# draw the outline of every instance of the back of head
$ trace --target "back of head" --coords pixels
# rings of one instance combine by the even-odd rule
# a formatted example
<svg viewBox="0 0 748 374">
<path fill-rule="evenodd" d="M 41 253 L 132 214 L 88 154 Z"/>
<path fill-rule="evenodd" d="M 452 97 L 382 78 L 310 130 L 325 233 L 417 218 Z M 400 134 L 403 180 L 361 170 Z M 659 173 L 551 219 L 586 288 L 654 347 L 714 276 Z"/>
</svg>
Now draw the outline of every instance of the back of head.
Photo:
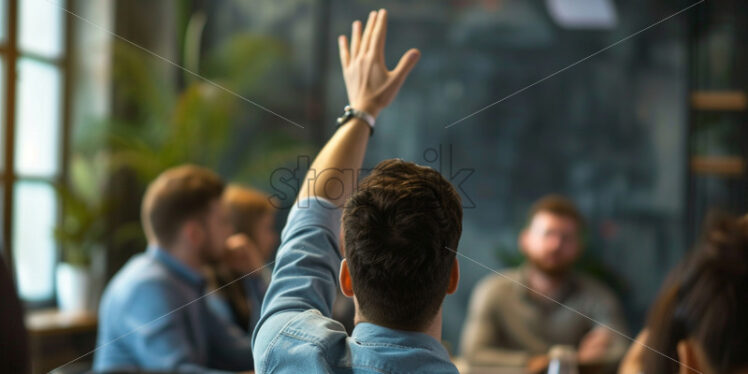
<svg viewBox="0 0 748 374">
<path fill-rule="evenodd" d="M 649 330 L 648 345 L 654 350 L 674 359 L 679 356 L 676 349 L 678 342 L 691 339 L 697 342 L 705 354 L 709 366 L 717 372 L 726 374 L 748 369 L 748 284 L 748 214 L 740 219 L 722 215 L 712 215 L 708 220 L 701 242 L 692 254 L 673 271 L 651 311 L 647 325 Z M 646 350 L 643 357 L 643 367 L 645 373 L 673 373 L 678 371 L 678 363 L 651 350 Z"/>
<path fill-rule="evenodd" d="M 220 176 L 208 169 L 192 165 L 184 165 L 169 169 L 160 174 L 147 188 L 142 204 L 141 213 L 143 226 L 149 241 L 168 248 L 173 244 L 183 223 L 188 220 L 198 218 L 207 212 L 212 202 L 216 201 L 221 198 L 225 186 Z"/>
<path fill-rule="evenodd" d="M 431 322 L 437 313 L 446 294 L 457 247 L 461 233 L 462 210 L 460 197 L 450 183 L 435 170 L 393 158 L 379 163 L 370 175 L 362 180 L 358 189 L 346 203 L 343 214 L 343 224 L 346 256 L 360 313 L 368 321 L 391 328 L 406 330 L 421 330 Z"/>
</svg>

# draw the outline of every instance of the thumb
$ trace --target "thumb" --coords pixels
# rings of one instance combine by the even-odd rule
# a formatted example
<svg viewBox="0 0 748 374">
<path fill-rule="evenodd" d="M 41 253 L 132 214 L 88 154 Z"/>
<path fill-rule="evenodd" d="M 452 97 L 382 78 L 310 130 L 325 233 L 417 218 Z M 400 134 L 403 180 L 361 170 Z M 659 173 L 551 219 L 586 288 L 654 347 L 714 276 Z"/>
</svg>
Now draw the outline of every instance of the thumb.
<svg viewBox="0 0 748 374">
<path fill-rule="evenodd" d="M 421 55 L 418 49 L 413 48 L 409 50 L 402 56 L 394 70 L 392 72 L 394 75 L 394 80 L 401 84 L 419 60 Z"/>
</svg>

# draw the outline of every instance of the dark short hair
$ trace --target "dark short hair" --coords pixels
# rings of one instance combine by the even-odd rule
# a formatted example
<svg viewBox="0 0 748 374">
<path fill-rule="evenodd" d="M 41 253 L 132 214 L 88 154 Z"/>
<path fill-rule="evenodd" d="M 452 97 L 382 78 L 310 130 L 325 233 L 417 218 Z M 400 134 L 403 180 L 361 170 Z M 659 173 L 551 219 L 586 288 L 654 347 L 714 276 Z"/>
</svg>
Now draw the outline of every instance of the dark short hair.
<svg viewBox="0 0 748 374">
<path fill-rule="evenodd" d="M 585 222 L 584 218 L 575 205 L 571 200 L 563 196 L 555 194 L 551 194 L 543 197 L 538 200 L 531 206 L 527 219 L 526 226 L 529 226 L 535 216 L 540 213 L 550 213 L 554 215 L 572 219 L 577 225 L 578 231 L 581 232 L 585 229 Z"/>
<path fill-rule="evenodd" d="M 142 204 L 141 212 L 142 223 L 149 240 L 155 240 L 161 245 L 167 247 L 172 245 L 181 227 L 185 221 L 204 215 L 212 202 L 221 198 L 225 185 L 221 178 L 215 173 L 208 169 L 193 165 L 184 165 L 169 169 L 160 174 L 147 188 Z"/>
<path fill-rule="evenodd" d="M 678 371 L 678 363 L 671 359 L 677 359 L 677 345 L 679 341 L 692 338 L 700 343 L 710 364 L 717 372 L 727 374 L 748 368 L 748 308 L 748 215 L 738 219 L 722 214 L 712 213 L 708 219 L 701 241 L 690 255 L 670 274 L 651 311 L 647 323 L 649 334 L 646 343 L 652 350 L 645 350 L 642 359 L 643 371 L 647 373 L 673 373 Z"/>
<path fill-rule="evenodd" d="M 450 183 L 435 170 L 398 159 L 381 161 L 367 177 L 362 180 L 356 191 L 345 205 L 343 215 L 344 238 L 346 255 L 360 312 L 367 320 L 387 327 L 405 330 L 419 330 L 424 328 L 436 315 L 445 296 L 462 228 L 462 210 L 460 197 Z"/>
</svg>

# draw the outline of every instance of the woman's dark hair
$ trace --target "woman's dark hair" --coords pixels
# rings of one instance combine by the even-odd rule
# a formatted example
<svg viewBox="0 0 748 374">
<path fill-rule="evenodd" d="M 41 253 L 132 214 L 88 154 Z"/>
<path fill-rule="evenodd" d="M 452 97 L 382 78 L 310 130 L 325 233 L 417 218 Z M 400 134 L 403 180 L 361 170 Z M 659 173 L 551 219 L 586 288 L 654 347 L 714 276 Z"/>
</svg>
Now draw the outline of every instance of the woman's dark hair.
<svg viewBox="0 0 748 374">
<path fill-rule="evenodd" d="M 690 338 L 698 342 L 703 350 L 710 366 L 720 373 L 728 374 L 748 367 L 748 214 L 740 219 L 721 213 L 713 213 L 707 220 L 702 239 L 694 250 L 669 276 L 649 315 L 647 326 L 649 333 L 647 344 L 651 349 L 646 350 L 642 358 L 644 373 L 677 373 L 678 366 L 677 342 Z"/>
</svg>

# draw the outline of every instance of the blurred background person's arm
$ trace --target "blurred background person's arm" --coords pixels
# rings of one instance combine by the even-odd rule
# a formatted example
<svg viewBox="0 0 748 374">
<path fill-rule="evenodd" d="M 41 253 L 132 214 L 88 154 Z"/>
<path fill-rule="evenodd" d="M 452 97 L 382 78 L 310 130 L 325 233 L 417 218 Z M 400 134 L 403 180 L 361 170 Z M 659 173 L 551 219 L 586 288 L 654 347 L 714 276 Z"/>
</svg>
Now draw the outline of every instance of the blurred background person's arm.
<svg viewBox="0 0 748 374">
<path fill-rule="evenodd" d="M 639 374 L 643 373 L 642 368 L 642 355 L 645 349 L 647 349 L 646 344 L 648 332 L 645 328 L 639 334 L 629 348 L 621 362 L 619 367 L 618 374 Z"/>
<path fill-rule="evenodd" d="M 595 325 L 581 340 L 577 346 L 578 356 L 578 362 L 582 365 L 599 366 L 607 368 L 612 368 L 618 365 L 631 341 L 626 337 L 628 333 L 622 307 L 616 295 L 607 289 L 598 289 L 591 295 L 596 302 L 588 317 L 594 321 Z"/>
<path fill-rule="evenodd" d="M 467 317 L 462 333 L 461 342 L 461 353 L 470 365 L 481 366 L 503 366 L 522 367 L 528 364 L 533 355 L 527 351 L 501 348 L 506 344 L 502 338 L 499 325 L 496 320 L 500 317 L 495 307 L 500 300 L 501 295 L 496 294 L 490 278 L 479 283 L 472 294 Z"/>
</svg>

